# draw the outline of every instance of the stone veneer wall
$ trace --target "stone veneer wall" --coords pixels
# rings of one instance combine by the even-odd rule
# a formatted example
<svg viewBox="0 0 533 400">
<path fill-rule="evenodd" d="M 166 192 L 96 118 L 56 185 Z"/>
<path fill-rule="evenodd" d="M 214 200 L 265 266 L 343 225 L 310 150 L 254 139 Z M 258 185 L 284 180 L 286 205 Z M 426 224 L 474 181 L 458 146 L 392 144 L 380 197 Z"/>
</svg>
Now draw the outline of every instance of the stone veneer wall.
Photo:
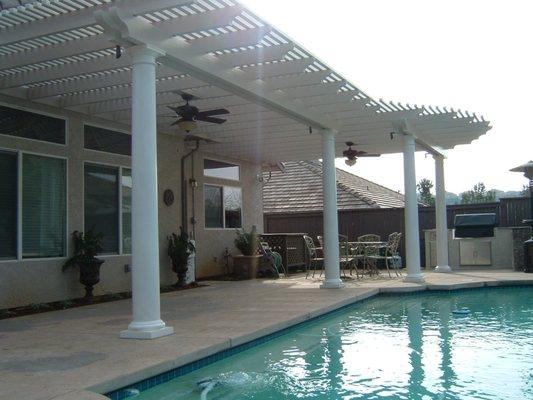
<svg viewBox="0 0 533 400">
<path fill-rule="evenodd" d="M 531 237 L 531 227 L 518 227 L 512 228 L 513 242 L 513 256 L 514 260 L 513 267 L 515 271 L 523 271 L 525 266 L 524 251 L 524 242 Z"/>
</svg>

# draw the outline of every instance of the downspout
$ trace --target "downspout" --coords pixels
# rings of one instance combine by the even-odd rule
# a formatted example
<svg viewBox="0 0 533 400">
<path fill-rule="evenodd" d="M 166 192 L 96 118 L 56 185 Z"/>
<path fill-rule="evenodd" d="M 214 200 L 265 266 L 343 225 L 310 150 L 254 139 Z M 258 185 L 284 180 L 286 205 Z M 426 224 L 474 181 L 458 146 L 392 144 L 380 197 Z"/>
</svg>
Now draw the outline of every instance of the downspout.
<svg viewBox="0 0 533 400">
<path fill-rule="evenodd" d="M 196 147 L 186 154 L 181 158 L 181 221 L 183 230 L 188 233 L 188 228 L 187 197 L 187 184 L 185 178 L 185 162 L 187 158 L 195 153 L 199 148 L 199 142 L 200 141 L 196 140 Z"/>
<path fill-rule="evenodd" d="M 190 222 L 191 220 L 192 228 L 192 236 L 191 234 L 192 239 L 195 239 L 195 228 L 196 224 L 195 207 L 195 194 L 197 185 L 197 181 L 195 180 L 194 167 L 194 152 L 198 150 L 199 146 L 199 142 L 197 140 L 197 145 L 196 149 L 192 152 L 191 153 L 191 177 L 189 181 L 191 187 L 192 207 L 192 216 Z"/>
</svg>

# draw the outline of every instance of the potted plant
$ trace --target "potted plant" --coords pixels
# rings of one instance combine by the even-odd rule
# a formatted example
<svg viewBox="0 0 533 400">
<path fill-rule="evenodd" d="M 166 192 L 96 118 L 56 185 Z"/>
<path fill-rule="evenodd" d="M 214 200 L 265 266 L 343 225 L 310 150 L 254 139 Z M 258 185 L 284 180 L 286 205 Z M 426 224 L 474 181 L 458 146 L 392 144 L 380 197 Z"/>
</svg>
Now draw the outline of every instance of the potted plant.
<svg viewBox="0 0 533 400">
<path fill-rule="evenodd" d="M 172 265 L 172 269 L 177 275 L 178 280 L 175 286 L 182 289 L 186 284 L 186 276 L 188 269 L 188 262 L 190 255 L 195 252 L 195 247 L 193 243 L 189 238 L 186 232 L 180 226 L 180 232 L 179 236 L 174 233 L 167 237 L 168 243 L 168 254 L 171 260 Z"/>
<path fill-rule="evenodd" d="M 71 266 L 78 266 L 80 271 L 79 280 L 80 283 L 85 286 L 85 301 L 90 304 L 93 300 L 93 287 L 100 281 L 100 268 L 104 261 L 95 257 L 102 249 L 102 244 L 103 236 L 101 233 L 95 234 L 92 229 L 86 232 L 73 231 L 72 235 L 74 246 L 74 254 L 63 266 L 63 270 Z"/>
<path fill-rule="evenodd" d="M 233 257 L 234 273 L 243 278 L 253 279 L 257 277 L 259 263 L 261 256 L 257 254 L 258 252 L 259 236 L 254 225 L 249 233 L 241 229 L 237 229 L 236 232 L 237 236 L 235 240 L 235 246 L 243 255 L 237 255 Z"/>
</svg>

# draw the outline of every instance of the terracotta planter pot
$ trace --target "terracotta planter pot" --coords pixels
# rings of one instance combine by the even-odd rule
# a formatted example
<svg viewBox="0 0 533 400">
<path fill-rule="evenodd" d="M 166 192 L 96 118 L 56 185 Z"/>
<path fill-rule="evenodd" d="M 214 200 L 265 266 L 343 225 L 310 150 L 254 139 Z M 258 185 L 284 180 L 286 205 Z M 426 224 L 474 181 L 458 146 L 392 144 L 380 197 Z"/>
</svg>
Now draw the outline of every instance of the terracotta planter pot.
<svg viewBox="0 0 533 400">
<path fill-rule="evenodd" d="M 252 279 L 257 278 L 258 274 L 259 266 L 259 262 L 262 255 L 255 255 L 249 256 L 239 255 L 233 257 L 233 261 L 234 273 L 238 276 L 245 279 Z"/>
<path fill-rule="evenodd" d="M 85 288 L 86 293 L 84 298 L 87 303 L 92 303 L 93 299 L 93 287 L 99 282 L 100 278 L 100 268 L 104 261 L 105 260 L 96 259 L 86 262 L 77 262 L 80 271 L 79 282 L 86 287 Z"/>
</svg>

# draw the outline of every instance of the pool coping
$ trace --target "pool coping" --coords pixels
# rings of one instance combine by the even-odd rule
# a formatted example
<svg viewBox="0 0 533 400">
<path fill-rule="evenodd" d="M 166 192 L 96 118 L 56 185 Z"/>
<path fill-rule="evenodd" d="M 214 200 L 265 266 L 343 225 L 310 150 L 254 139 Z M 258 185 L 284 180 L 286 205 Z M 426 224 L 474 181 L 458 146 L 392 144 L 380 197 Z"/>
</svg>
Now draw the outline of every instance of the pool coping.
<svg viewBox="0 0 533 400">
<path fill-rule="evenodd" d="M 368 288 L 368 291 L 334 303 L 321 308 L 243 335 L 236 338 L 230 338 L 221 342 L 187 354 L 171 360 L 149 366 L 138 371 L 89 387 L 85 390 L 76 392 L 76 397 L 59 397 L 52 400 L 68 400 L 76 398 L 78 400 L 121 400 L 129 397 L 120 394 L 123 389 L 139 387 L 143 390 L 196 370 L 219 360 L 276 338 L 295 328 L 301 324 L 327 315 L 368 299 L 384 294 L 398 295 L 429 291 L 452 291 L 466 289 L 474 289 L 513 286 L 533 286 L 533 278 L 517 280 L 491 280 L 445 284 L 409 284 L 404 286 Z"/>
</svg>

